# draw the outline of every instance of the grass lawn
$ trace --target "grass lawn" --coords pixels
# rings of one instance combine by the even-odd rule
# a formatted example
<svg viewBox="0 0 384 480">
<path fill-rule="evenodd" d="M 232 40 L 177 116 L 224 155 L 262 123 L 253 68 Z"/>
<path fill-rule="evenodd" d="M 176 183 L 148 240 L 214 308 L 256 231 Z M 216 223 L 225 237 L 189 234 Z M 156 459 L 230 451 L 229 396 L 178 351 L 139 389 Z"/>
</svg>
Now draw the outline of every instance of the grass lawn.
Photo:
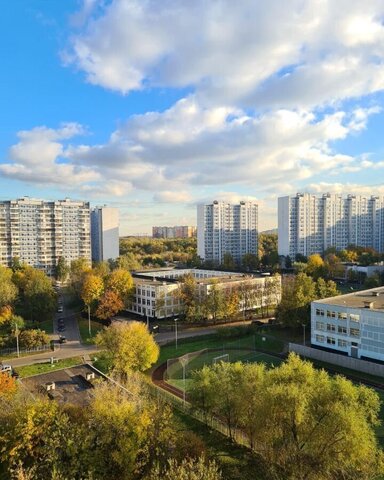
<svg viewBox="0 0 384 480">
<path fill-rule="evenodd" d="M 224 349 L 229 348 L 242 349 L 240 348 L 258 349 L 258 348 L 275 353 L 282 351 L 284 345 L 282 341 L 278 339 L 267 337 L 263 340 L 263 335 L 251 333 L 237 338 L 222 338 L 220 335 L 214 334 L 196 338 L 190 338 L 179 340 L 177 350 L 174 342 L 161 347 L 159 359 L 156 365 L 160 365 L 170 358 L 178 357 L 190 352 L 193 352 L 207 348 L 217 348 Z"/>
<path fill-rule="evenodd" d="M 279 358 L 266 354 L 258 352 L 251 352 L 244 350 L 228 350 L 225 354 L 226 356 L 224 361 L 229 361 L 232 363 L 239 361 L 246 363 L 264 363 L 268 366 L 277 366 L 281 364 L 283 360 Z M 190 383 L 191 376 L 193 371 L 201 369 L 204 365 L 212 365 L 215 361 L 215 359 L 220 360 L 219 358 L 222 354 L 222 352 L 215 352 L 209 351 L 195 357 L 190 358 L 185 365 L 185 375 L 186 379 L 185 386 L 187 390 Z M 184 390 L 183 369 L 181 362 L 179 361 L 169 365 L 167 372 L 168 374 L 167 382 L 183 390 Z"/>
<path fill-rule="evenodd" d="M 174 417 L 179 431 L 191 431 L 201 438 L 204 443 L 207 450 L 207 457 L 212 460 L 216 461 L 222 471 L 224 480 L 261 480 L 265 478 L 259 471 L 255 458 L 249 450 L 232 442 L 225 436 L 211 429 L 202 423 L 181 412 L 174 410 Z"/>
<path fill-rule="evenodd" d="M 33 324 L 34 325 L 30 327 L 33 328 L 37 328 L 41 330 L 43 330 L 48 334 L 53 334 L 53 319 L 45 321 Z"/>
<path fill-rule="evenodd" d="M 70 367 L 84 363 L 81 357 L 75 357 L 71 358 L 58 360 L 52 366 L 50 362 L 24 366 L 15 368 L 20 377 L 23 378 L 38 374 L 46 373 L 52 371 Z"/>
<path fill-rule="evenodd" d="M 78 319 L 78 323 L 81 340 L 83 344 L 94 344 L 94 339 L 97 333 L 105 327 L 102 323 L 91 320 L 91 335 L 89 335 L 89 328 L 88 319 L 83 318 L 79 314 Z"/>
</svg>

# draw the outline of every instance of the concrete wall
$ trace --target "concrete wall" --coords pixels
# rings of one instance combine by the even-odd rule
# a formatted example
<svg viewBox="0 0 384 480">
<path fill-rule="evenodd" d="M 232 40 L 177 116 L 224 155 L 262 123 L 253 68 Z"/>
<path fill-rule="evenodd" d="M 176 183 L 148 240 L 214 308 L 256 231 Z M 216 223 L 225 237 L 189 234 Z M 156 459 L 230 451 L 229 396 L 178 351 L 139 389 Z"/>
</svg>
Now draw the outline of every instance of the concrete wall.
<svg viewBox="0 0 384 480">
<path fill-rule="evenodd" d="M 384 376 L 384 365 L 374 363 L 367 361 L 336 354 L 297 344 L 289 343 L 289 350 L 307 358 L 340 366 L 346 368 L 378 376 Z"/>
</svg>

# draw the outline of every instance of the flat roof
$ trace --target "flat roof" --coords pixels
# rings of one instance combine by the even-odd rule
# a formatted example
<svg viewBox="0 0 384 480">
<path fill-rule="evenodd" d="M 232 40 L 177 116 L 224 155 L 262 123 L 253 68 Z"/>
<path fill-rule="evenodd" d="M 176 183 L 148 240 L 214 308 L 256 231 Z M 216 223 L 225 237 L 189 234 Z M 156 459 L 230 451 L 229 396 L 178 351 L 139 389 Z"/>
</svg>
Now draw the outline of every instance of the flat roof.
<svg viewBox="0 0 384 480">
<path fill-rule="evenodd" d="M 384 311 L 384 286 L 361 291 L 358 291 L 347 294 L 314 301 L 313 303 L 328 304 L 328 305 L 343 306 L 350 308 L 362 309 L 368 307 L 368 304 L 371 304 L 370 309 L 376 311 Z"/>
<path fill-rule="evenodd" d="M 93 387 L 93 382 L 97 379 L 105 378 L 88 364 L 83 364 L 76 366 L 62 369 L 21 379 L 21 383 L 28 391 L 34 395 L 45 395 L 52 399 L 62 403 L 70 403 L 83 406 L 88 404 L 91 398 Z M 90 373 L 94 373 L 94 378 L 88 381 L 85 376 Z M 47 390 L 47 385 L 55 383 L 54 389 Z"/>
</svg>

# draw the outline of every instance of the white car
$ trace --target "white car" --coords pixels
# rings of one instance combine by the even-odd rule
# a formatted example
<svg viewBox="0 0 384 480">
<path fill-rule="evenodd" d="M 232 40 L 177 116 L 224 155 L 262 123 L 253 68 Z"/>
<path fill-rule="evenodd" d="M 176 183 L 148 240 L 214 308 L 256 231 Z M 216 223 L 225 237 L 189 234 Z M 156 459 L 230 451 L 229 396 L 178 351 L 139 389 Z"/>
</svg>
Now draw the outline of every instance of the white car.
<svg viewBox="0 0 384 480">
<path fill-rule="evenodd" d="M 59 305 L 57 311 L 58 313 L 62 313 L 63 311 L 63 306 L 61 305 Z"/>
<path fill-rule="evenodd" d="M 12 373 L 12 369 L 11 365 L 5 364 L 0 364 L 0 372 L 3 373 Z"/>
</svg>

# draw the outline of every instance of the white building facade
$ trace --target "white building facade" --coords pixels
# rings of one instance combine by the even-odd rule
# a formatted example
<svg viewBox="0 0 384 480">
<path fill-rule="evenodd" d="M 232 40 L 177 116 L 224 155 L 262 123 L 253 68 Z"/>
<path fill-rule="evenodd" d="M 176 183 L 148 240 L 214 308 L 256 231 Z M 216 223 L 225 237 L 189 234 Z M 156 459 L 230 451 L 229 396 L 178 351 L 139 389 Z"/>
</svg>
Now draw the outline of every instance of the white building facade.
<svg viewBox="0 0 384 480">
<path fill-rule="evenodd" d="M 278 202 L 278 247 L 279 255 L 290 256 L 293 260 L 297 254 L 307 256 L 317 253 L 321 254 L 331 246 L 341 251 L 351 245 L 373 248 L 379 252 L 384 252 L 384 197 L 368 197 L 353 195 L 338 195 L 324 194 L 320 196 L 306 193 L 302 194 L 298 193 L 294 196 L 279 197 Z"/>
<path fill-rule="evenodd" d="M 119 255 L 119 212 L 117 208 L 113 208 L 104 206 L 102 207 L 94 207 L 91 212 L 91 232 L 92 254 L 92 260 L 98 262 L 110 259 L 116 259 Z"/>
<path fill-rule="evenodd" d="M 312 302 L 311 307 L 311 342 L 312 346 L 328 349 L 356 358 L 372 359 L 384 361 L 384 287 L 371 289 Z"/>
<path fill-rule="evenodd" d="M 255 202 L 243 201 L 238 204 L 232 204 L 224 202 L 215 201 L 211 204 L 202 204 L 197 206 L 197 252 L 200 258 L 206 261 L 213 261 L 214 263 L 221 264 L 226 253 L 230 254 L 237 264 L 241 264 L 244 254 L 258 254 L 258 206 Z"/>
<path fill-rule="evenodd" d="M 134 286 L 134 296 L 132 304 L 128 310 L 141 316 L 161 319 L 179 314 L 182 310 L 182 305 L 178 293 L 183 277 L 190 274 L 196 280 L 199 298 L 203 298 L 207 296 L 214 285 L 229 294 L 235 289 L 240 289 L 242 285 L 259 290 L 260 294 L 249 306 L 249 310 L 268 305 L 276 305 L 281 299 L 281 278 L 249 275 L 238 273 L 197 269 L 175 269 L 167 270 L 162 269 L 154 271 L 135 272 L 133 276 Z M 269 281 L 273 288 L 265 288 Z"/>
<path fill-rule="evenodd" d="M 88 202 L 72 201 L 68 199 L 49 202 L 37 199 L 24 198 L 0 202 L 0 265 L 11 266 L 13 258 L 17 257 L 22 262 L 45 271 L 49 276 L 53 274 L 59 258 L 63 257 L 68 264 L 73 260 L 84 258 L 91 262 L 90 223 L 90 208 Z"/>
</svg>

